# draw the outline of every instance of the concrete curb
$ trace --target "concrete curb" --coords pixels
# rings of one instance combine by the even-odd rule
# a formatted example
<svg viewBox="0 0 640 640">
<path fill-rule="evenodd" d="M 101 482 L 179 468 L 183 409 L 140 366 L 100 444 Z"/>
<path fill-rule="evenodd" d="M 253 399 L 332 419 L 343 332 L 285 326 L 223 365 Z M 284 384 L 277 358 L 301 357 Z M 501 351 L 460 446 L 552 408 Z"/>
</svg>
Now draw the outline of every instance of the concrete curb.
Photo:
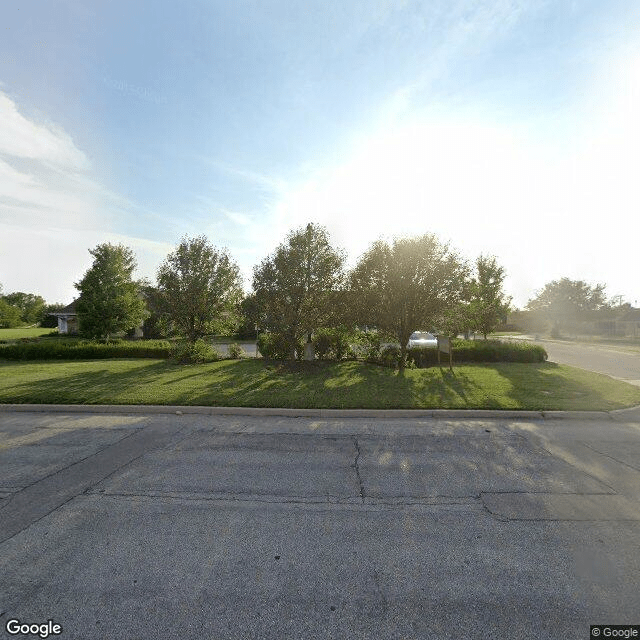
<svg viewBox="0 0 640 640">
<path fill-rule="evenodd" d="M 592 420 L 640 420 L 640 406 L 607 412 L 603 411 L 567 411 L 493 410 L 452 410 L 440 409 L 414 410 L 337 409 L 271 408 L 152 405 L 81 405 L 35 404 L 0 404 L 0 412 L 37 412 L 82 413 L 151 414 L 175 414 L 262 416 L 299 417 L 339 418 L 419 418 L 492 419 L 565 420 L 569 419 Z"/>
</svg>

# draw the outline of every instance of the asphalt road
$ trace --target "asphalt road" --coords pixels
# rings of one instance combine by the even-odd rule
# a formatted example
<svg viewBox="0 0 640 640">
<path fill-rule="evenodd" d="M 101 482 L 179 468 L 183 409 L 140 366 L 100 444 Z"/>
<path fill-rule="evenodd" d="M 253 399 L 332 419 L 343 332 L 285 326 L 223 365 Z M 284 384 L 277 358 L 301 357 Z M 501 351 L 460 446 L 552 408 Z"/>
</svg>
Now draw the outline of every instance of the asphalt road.
<svg viewBox="0 0 640 640">
<path fill-rule="evenodd" d="M 227 416 L 0 413 L 0 633 L 12 638 L 5 630 L 8 621 L 61 624 L 63 639 L 417 638 L 588 639 L 590 623 L 640 624 L 640 422 L 626 419 L 546 421 L 542 420 L 326 419 Z"/>
<path fill-rule="evenodd" d="M 631 383 L 640 386 L 640 351 L 613 346 L 595 345 L 580 343 L 557 341 L 537 341 L 536 344 L 542 344 L 547 351 L 550 361 L 565 364 L 608 375 Z"/>
</svg>

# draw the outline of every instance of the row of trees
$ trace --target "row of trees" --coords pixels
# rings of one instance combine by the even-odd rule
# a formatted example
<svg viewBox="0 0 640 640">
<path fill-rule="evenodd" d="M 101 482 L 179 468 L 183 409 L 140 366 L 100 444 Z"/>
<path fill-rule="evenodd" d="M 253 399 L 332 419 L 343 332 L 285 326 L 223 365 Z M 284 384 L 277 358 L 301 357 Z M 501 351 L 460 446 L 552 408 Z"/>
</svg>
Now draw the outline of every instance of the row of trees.
<svg viewBox="0 0 640 640">
<path fill-rule="evenodd" d="M 535 297 L 529 300 L 525 310 L 514 314 L 514 321 L 524 329 L 535 331 L 550 330 L 552 336 L 558 336 L 562 330 L 571 330 L 578 331 L 581 324 L 612 319 L 622 316 L 632 309 L 631 303 L 623 302 L 623 296 L 616 296 L 607 300 L 604 284 L 589 285 L 586 281 L 563 278 L 547 283 L 543 289 L 537 292 Z"/>
<path fill-rule="evenodd" d="M 64 305 L 47 305 L 45 301 L 41 296 L 29 293 L 19 292 L 13 292 L 2 296 L 2 285 L 0 285 L 0 328 L 11 328 L 26 325 L 34 325 L 39 324 L 46 327 L 46 322 L 49 313 L 60 309 Z M 51 326 L 55 326 L 54 322 Z"/>
<path fill-rule="evenodd" d="M 254 268 L 251 295 L 244 297 L 239 268 L 226 252 L 213 247 L 205 237 L 187 238 L 167 257 L 158 270 L 156 285 L 135 282 L 132 277 L 135 261 L 132 251 L 121 245 L 104 244 L 91 251 L 95 262 L 76 286 L 82 295 L 77 307 L 81 330 L 88 335 L 102 338 L 137 325 L 150 311 L 156 322 L 172 327 L 192 342 L 213 331 L 235 326 L 242 322 L 276 334 L 284 341 L 290 356 L 320 328 L 343 326 L 350 327 L 368 325 L 401 344 L 401 367 L 406 359 L 405 347 L 412 331 L 437 328 L 450 334 L 466 331 L 490 332 L 507 312 L 510 302 L 501 290 L 505 273 L 493 257 L 479 256 L 473 268 L 457 253 L 430 234 L 388 242 L 376 241 L 351 270 L 345 270 L 345 254 L 331 245 L 326 229 L 317 225 L 309 225 L 291 232 L 279 247 Z"/>
</svg>

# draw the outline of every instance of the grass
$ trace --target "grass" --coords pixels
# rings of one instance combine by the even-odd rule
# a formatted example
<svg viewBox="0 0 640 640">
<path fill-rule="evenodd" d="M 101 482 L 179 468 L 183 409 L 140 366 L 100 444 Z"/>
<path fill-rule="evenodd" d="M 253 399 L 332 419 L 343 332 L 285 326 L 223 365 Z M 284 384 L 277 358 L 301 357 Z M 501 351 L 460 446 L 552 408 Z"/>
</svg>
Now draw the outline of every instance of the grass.
<svg viewBox="0 0 640 640">
<path fill-rule="evenodd" d="M 97 361 L 0 363 L 0 403 L 149 404 L 313 408 L 469 408 L 552 410 L 610 410 L 640 404 L 640 388 L 601 375 L 554 363 L 525 364 L 507 363 L 458 366 L 451 374 L 446 368 L 408 369 L 402 377 L 394 370 L 359 362 L 274 364 L 261 360 L 224 361 L 206 364 L 185 366 L 161 360 L 114 359 Z"/>
<path fill-rule="evenodd" d="M 17 340 L 21 338 L 33 338 L 48 335 L 55 330 L 51 328 L 35 327 L 20 327 L 18 328 L 0 328 L 0 340 Z"/>
</svg>

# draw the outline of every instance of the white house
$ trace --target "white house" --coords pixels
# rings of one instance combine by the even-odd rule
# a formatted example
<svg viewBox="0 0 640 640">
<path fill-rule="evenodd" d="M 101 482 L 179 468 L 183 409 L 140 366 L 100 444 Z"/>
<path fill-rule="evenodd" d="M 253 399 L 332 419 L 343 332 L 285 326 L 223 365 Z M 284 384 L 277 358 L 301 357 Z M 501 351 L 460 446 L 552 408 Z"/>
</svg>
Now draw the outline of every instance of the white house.
<svg viewBox="0 0 640 640">
<path fill-rule="evenodd" d="M 78 334 L 78 320 L 76 310 L 77 299 L 60 311 L 55 312 L 51 314 L 57 317 L 58 323 L 58 334 Z"/>
<path fill-rule="evenodd" d="M 79 332 L 79 323 L 76 310 L 76 305 L 79 299 L 79 297 L 60 311 L 55 312 L 51 314 L 57 317 L 58 321 L 58 334 L 77 335 Z M 143 330 L 142 325 L 136 327 L 134 337 L 139 338 L 143 337 Z"/>
</svg>

